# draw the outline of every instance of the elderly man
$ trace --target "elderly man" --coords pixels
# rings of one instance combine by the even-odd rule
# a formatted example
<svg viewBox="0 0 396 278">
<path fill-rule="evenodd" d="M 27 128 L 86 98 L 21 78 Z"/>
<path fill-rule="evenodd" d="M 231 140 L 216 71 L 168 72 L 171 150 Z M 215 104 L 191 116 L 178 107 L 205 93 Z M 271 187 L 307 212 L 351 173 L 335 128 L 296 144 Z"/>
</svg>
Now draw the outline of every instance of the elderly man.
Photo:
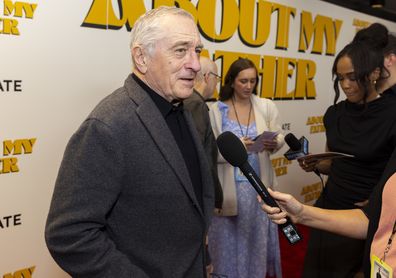
<svg viewBox="0 0 396 278">
<path fill-rule="evenodd" d="M 207 160 L 191 118 L 188 113 L 184 113 L 181 101 L 192 94 L 195 76 L 200 69 L 199 56 L 202 46 L 197 28 L 191 15 L 185 11 L 174 7 L 162 7 L 147 12 L 136 23 L 132 31 L 131 48 L 134 71 L 126 80 L 124 85 L 99 103 L 73 136 L 67 146 L 57 179 L 46 227 L 46 243 L 55 261 L 67 272 L 74 277 L 112 277 L 157 277 L 205 277 L 205 238 L 214 206 L 213 182 Z"/>
</svg>

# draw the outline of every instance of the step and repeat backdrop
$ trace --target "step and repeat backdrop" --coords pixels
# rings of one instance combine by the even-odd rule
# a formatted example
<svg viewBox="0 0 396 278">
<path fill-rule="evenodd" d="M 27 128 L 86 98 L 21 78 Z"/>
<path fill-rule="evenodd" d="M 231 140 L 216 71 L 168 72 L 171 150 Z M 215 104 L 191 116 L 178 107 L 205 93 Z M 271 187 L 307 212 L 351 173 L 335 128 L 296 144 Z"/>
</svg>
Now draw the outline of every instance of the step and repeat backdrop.
<svg viewBox="0 0 396 278">
<path fill-rule="evenodd" d="M 122 85 L 131 70 L 131 60 L 129 50 L 129 33 L 136 19 L 147 10 L 163 5 L 177 6 L 194 14 L 205 48 L 203 54 L 215 60 L 223 77 L 233 61 L 239 57 L 247 57 L 254 61 L 260 73 L 259 95 L 274 100 L 281 113 L 284 133 L 293 132 L 297 137 L 304 136 L 310 141 L 310 152 L 323 152 L 325 147 L 325 138 L 322 117 L 327 107 L 332 104 L 334 96 L 331 69 L 334 58 L 340 49 L 351 40 L 357 30 L 373 22 L 381 22 L 396 32 L 396 24 L 315 0 L 288 1 L 284 0 L 265 1 L 259 0 L 178 0 L 96 0 L 72 1 L 49 0 L 45 1 L 31 0 L 20 1 L 0 0 L 0 191 L 0 277 L 6 278 L 53 277 L 69 277 L 55 264 L 47 250 L 44 239 L 44 227 L 59 165 L 68 140 L 98 101 Z M 292 193 L 303 202 L 312 203 L 320 193 L 321 183 L 317 176 L 302 171 L 295 162 L 287 161 L 282 154 L 288 150 L 286 146 L 271 158 L 278 177 L 280 190 Z"/>
</svg>

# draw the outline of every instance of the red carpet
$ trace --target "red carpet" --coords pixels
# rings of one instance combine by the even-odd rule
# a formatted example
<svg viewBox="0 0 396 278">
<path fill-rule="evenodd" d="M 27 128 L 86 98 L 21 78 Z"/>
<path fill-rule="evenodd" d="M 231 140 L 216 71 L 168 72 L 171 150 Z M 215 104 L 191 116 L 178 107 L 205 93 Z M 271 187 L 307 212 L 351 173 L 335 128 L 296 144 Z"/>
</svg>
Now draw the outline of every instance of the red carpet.
<svg viewBox="0 0 396 278">
<path fill-rule="evenodd" d="M 307 247 L 307 244 L 309 236 L 310 230 L 308 227 L 301 225 L 295 225 L 302 236 L 303 240 L 294 245 L 290 245 L 284 235 L 279 231 L 280 247 L 281 259 L 281 263 L 283 278 L 300 278 L 302 273 L 304 259 Z"/>
</svg>

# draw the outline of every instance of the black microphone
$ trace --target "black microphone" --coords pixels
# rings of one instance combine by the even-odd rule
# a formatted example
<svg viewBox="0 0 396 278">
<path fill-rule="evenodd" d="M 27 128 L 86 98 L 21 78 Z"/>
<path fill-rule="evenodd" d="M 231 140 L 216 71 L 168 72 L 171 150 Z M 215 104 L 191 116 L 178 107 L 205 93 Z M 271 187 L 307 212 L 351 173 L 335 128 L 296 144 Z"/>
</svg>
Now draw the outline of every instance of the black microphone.
<svg viewBox="0 0 396 278">
<path fill-rule="evenodd" d="M 283 155 L 289 160 L 293 160 L 306 155 L 310 152 L 308 150 L 309 146 L 309 143 L 307 139 L 303 136 L 299 139 L 296 138 L 293 133 L 288 133 L 285 137 L 284 139 L 290 149 Z M 315 168 L 313 172 L 321 178 L 319 170 Z"/>
<path fill-rule="evenodd" d="M 283 155 L 289 160 L 293 160 L 306 155 L 308 154 L 309 143 L 307 139 L 303 136 L 299 139 L 296 138 L 293 133 L 288 133 L 285 137 L 284 139 L 290 149 Z"/>
<path fill-rule="evenodd" d="M 242 172 L 246 177 L 265 203 L 272 207 L 279 207 L 279 206 L 269 193 L 267 189 L 255 172 L 251 166 L 248 161 L 248 156 L 245 147 L 238 137 L 231 132 L 227 131 L 219 135 L 217 139 L 217 143 L 219 150 L 222 155 L 232 166 L 240 168 Z M 286 223 L 279 225 L 283 233 L 286 237 L 290 244 L 294 244 L 302 239 L 296 228 L 288 217 Z"/>
</svg>

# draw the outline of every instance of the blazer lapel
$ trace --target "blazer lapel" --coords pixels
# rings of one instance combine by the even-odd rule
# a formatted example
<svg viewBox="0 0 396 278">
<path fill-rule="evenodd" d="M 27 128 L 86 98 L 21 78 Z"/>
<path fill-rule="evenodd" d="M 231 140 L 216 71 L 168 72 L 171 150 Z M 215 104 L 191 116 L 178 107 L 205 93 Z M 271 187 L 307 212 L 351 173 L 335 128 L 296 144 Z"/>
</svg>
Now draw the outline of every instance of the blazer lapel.
<svg viewBox="0 0 396 278">
<path fill-rule="evenodd" d="M 195 205 L 199 208 L 199 203 L 198 203 L 186 165 L 183 157 L 171 132 L 168 127 L 167 123 L 154 103 L 148 95 L 130 76 L 125 84 L 127 88 L 128 94 L 131 98 L 138 106 L 136 112 L 162 154 L 165 160 L 170 166 L 180 181 L 186 192 L 192 200 Z M 201 214 L 203 212 L 199 209 Z"/>
</svg>

